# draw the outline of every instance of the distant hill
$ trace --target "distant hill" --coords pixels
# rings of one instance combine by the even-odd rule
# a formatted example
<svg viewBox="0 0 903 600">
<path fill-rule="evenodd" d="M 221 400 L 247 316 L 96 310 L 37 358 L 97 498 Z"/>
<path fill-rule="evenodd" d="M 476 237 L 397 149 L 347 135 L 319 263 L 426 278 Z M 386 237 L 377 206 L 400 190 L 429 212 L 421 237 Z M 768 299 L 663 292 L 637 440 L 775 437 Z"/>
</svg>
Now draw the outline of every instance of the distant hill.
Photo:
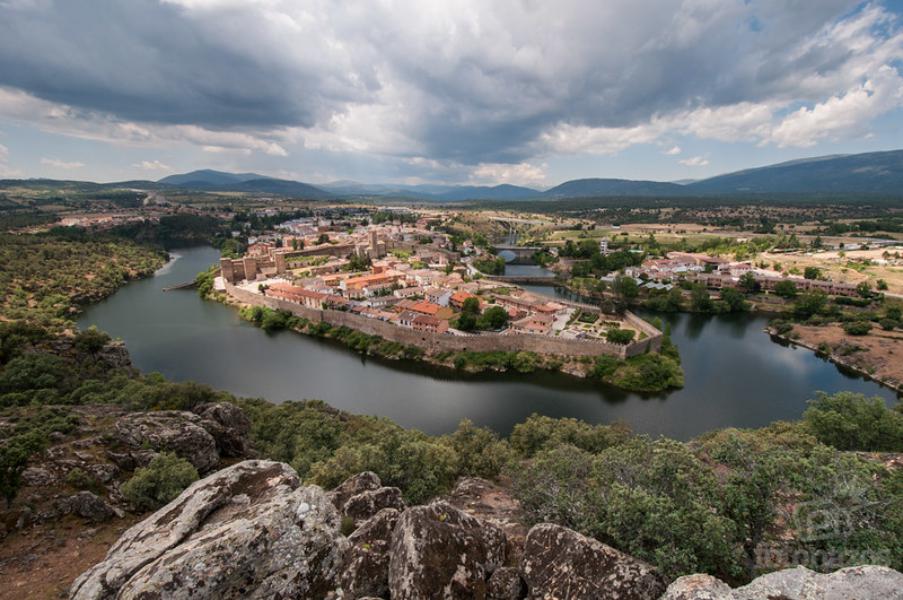
<svg viewBox="0 0 903 600">
<path fill-rule="evenodd" d="M 713 194 L 760 193 L 817 194 L 850 193 L 892 195 L 903 195 L 903 150 L 848 155 L 836 155 L 803 159 L 721 175 L 682 186 L 683 193 Z"/>
<path fill-rule="evenodd" d="M 544 192 L 543 196 L 550 198 L 569 198 L 603 196 L 665 196 L 686 194 L 686 186 L 668 182 L 643 181 L 620 179 L 607 179 L 591 178 L 567 181 Z"/>
<path fill-rule="evenodd" d="M 157 183 L 183 188 L 210 191 L 237 191 L 276 194 L 318 199 L 323 199 L 333 197 L 330 193 L 310 184 L 296 181 L 273 178 L 253 173 L 242 173 L 236 174 L 212 170 L 197 170 L 189 173 L 173 175 L 161 179 Z"/>
<path fill-rule="evenodd" d="M 438 195 L 437 197 L 443 200 L 497 200 L 537 198 L 542 196 L 541 192 L 535 189 L 507 184 L 503 184 L 495 186 L 458 186 L 447 192 Z"/>
<path fill-rule="evenodd" d="M 176 186 L 191 186 L 196 185 L 219 186 L 235 184 L 250 180 L 261 179 L 268 179 L 265 176 L 253 173 L 237 174 L 207 169 L 193 171 L 188 173 L 171 175 L 158 180 L 158 183 L 166 184 Z"/>
</svg>

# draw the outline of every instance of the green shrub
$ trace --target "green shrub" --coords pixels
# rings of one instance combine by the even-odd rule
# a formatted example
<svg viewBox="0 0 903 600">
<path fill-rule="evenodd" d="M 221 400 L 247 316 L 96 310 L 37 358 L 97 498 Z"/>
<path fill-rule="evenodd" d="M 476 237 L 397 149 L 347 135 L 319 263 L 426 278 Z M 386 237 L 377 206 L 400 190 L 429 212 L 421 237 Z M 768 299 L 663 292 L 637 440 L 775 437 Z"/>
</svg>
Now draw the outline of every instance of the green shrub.
<svg viewBox="0 0 903 600">
<path fill-rule="evenodd" d="M 144 511 L 154 510 L 168 503 L 177 497 L 185 488 L 198 479 L 198 473 L 194 466 L 186 460 L 172 453 L 162 453 L 152 459 L 147 467 L 137 469 L 132 477 L 122 485 L 121 491 L 123 495 L 136 509 Z"/>
<path fill-rule="evenodd" d="M 863 336 L 868 334 L 871 329 L 871 323 L 863 320 L 851 321 L 844 324 L 843 329 L 847 334 L 857 336 Z"/>
<path fill-rule="evenodd" d="M 66 479 L 66 483 L 72 487 L 79 490 L 85 490 L 97 492 L 100 487 L 99 483 L 95 477 L 80 468 L 76 467 L 71 470 L 67 475 Z"/>
<path fill-rule="evenodd" d="M 620 344 L 629 344 L 633 339 L 636 333 L 635 331 L 625 329 L 611 328 L 606 333 L 606 339 L 609 343 Z"/>
<path fill-rule="evenodd" d="M 490 429 L 476 426 L 468 419 L 463 419 L 455 431 L 446 438 L 447 443 L 456 453 L 458 462 L 457 467 L 458 474 L 486 478 L 494 478 L 498 476 L 504 466 L 509 463 L 512 458 L 512 453 L 507 442 L 500 440 L 498 435 Z"/>
<path fill-rule="evenodd" d="M 862 394 L 847 392 L 839 392 L 832 395 L 820 393 L 811 401 L 803 416 L 803 421 L 807 427 L 821 442 L 842 450 L 878 451 L 903 452 L 903 413 L 887 408 L 883 399 L 879 397 L 868 398 Z"/>
</svg>

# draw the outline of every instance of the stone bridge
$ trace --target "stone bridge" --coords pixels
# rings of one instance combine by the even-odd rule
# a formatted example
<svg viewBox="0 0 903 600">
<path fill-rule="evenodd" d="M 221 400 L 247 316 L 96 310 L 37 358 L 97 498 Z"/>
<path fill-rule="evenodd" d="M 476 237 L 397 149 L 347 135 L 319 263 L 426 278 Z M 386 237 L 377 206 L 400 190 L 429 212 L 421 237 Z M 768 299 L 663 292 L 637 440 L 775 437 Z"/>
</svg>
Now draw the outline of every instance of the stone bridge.
<svg viewBox="0 0 903 600">
<path fill-rule="evenodd" d="M 543 247 L 537 246 L 523 246 L 500 244 L 493 247 L 498 255 L 502 257 L 508 264 L 533 264 L 532 258 L 534 253 L 543 249 Z"/>
</svg>

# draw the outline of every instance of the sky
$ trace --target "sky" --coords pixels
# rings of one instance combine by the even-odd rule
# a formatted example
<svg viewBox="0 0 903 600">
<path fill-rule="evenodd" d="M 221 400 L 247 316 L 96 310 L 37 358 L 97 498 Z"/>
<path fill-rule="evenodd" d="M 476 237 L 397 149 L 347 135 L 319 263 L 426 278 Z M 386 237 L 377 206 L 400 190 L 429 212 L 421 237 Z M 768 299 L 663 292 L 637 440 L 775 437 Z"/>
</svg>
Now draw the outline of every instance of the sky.
<svg viewBox="0 0 903 600">
<path fill-rule="evenodd" d="M 605 0 L 344 0 L 0 0 L 0 178 L 44 177 L 101 181 L 152 179 L 200 168 L 256 173 L 316 183 L 344 180 L 406 183 L 515 184 L 545 188 L 573 178 L 602 177 L 661 180 L 698 179 L 730 171 L 810 156 L 903 148 L 903 0 Z"/>
</svg>

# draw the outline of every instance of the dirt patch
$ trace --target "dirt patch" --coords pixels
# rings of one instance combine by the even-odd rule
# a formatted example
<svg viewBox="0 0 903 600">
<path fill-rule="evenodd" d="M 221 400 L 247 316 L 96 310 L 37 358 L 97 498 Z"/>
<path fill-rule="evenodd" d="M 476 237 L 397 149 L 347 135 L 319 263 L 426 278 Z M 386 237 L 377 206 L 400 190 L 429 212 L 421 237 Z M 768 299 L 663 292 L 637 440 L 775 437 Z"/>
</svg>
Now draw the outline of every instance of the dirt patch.
<svg viewBox="0 0 903 600">
<path fill-rule="evenodd" d="M 0 544 L 0 600 L 42 600 L 66 597 L 66 592 L 76 577 L 102 559 L 111 546 L 125 530 L 140 520 L 141 516 L 129 515 L 123 518 L 93 527 L 87 526 L 77 519 L 68 519 L 50 526 L 41 525 L 9 535 Z"/>
<path fill-rule="evenodd" d="M 831 360 L 869 375 L 877 381 L 893 388 L 900 389 L 903 384 L 903 332 L 874 329 L 866 336 L 853 336 L 846 334 L 839 325 L 830 325 L 818 327 L 803 325 L 795 325 L 793 332 L 799 336 L 795 341 L 813 349 L 829 348 Z"/>
</svg>

